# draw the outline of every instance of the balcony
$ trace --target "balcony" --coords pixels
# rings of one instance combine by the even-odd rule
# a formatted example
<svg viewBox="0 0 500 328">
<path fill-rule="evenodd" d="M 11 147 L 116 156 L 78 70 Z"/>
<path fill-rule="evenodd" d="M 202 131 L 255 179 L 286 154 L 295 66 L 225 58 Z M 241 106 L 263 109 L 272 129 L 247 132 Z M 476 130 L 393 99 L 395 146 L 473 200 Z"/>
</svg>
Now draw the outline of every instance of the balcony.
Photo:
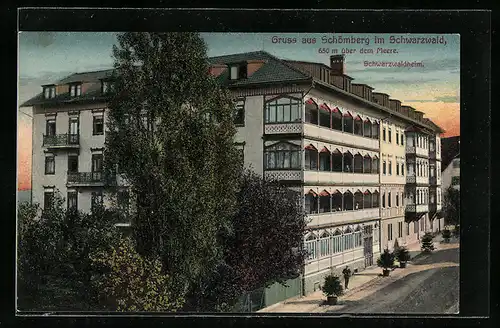
<svg viewBox="0 0 500 328">
<path fill-rule="evenodd" d="M 65 149 L 63 148 L 72 149 L 76 149 L 80 147 L 79 142 L 79 134 L 58 134 L 56 135 L 43 135 L 43 147 L 50 149 Z"/>
<path fill-rule="evenodd" d="M 102 187 L 110 185 L 116 185 L 116 175 L 107 176 L 102 172 L 68 172 L 67 181 L 67 187 Z"/>
<path fill-rule="evenodd" d="M 426 149 L 418 147 L 406 145 L 406 154 L 409 155 L 416 155 L 422 157 L 428 157 L 429 155 L 429 151 Z"/>
<path fill-rule="evenodd" d="M 341 211 L 321 213 L 317 214 L 316 213 L 307 215 L 308 223 L 308 227 L 312 227 L 345 223 L 349 223 L 349 221 L 358 221 L 368 219 L 375 219 L 379 218 L 380 214 L 380 210 L 377 206 L 376 208 L 371 208 L 356 210 Z"/>
<path fill-rule="evenodd" d="M 264 132 L 266 135 L 281 134 L 301 134 L 303 130 L 303 124 L 301 123 L 278 123 L 276 124 L 265 124 Z"/>
<path fill-rule="evenodd" d="M 442 210 L 442 204 L 431 203 L 430 205 L 429 203 L 429 212 L 434 212 L 434 213 L 438 212 Z"/>
<path fill-rule="evenodd" d="M 418 176 L 412 175 L 407 175 L 406 178 L 406 183 L 409 184 L 429 185 L 429 177 Z"/>
<path fill-rule="evenodd" d="M 318 171 L 305 170 L 304 173 L 304 182 L 316 184 L 317 183 L 325 184 L 338 183 L 372 184 L 379 184 L 379 174 L 360 173 L 340 172 Z"/>
<path fill-rule="evenodd" d="M 327 142 L 336 143 L 342 142 L 344 144 L 355 147 L 360 147 L 368 149 L 379 150 L 379 139 L 375 139 L 361 136 L 336 130 L 318 126 L 313 124 L 305 123 L 303 127 L 304 136 L 306 137 L 318 138 L 323 140 Z"/>
<path fill-rule="evenodd" d="M 265 179 L 271 180 L 286 181 L 302 181 L 303 177 L 302 171 L 300 170 L 266 170 L 264 174 L 265 175 Z"/>
<path fill-rule="evenodd" d="M 406 213 L 425 213 L 429 212 L 429 205 L 427 204 L 407 204 L 405 210 Z"/>
</svg>

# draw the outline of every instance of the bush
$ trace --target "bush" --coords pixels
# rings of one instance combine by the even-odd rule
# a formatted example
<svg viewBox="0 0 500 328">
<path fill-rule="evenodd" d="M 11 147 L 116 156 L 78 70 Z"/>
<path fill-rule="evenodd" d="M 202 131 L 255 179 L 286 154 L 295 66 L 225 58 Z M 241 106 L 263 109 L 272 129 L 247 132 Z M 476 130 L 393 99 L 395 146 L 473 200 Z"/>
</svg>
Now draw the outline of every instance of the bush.
<svg viewBox="0 0 500 328">
<path fill-rule="evenodd" d="M 421 247 L 422 251 L 428 253 L 432 252 L 435 248 L 433 242 L 433 238 L 431 234 L 427 233 L 422 237 L 421 242 Z"/>
<path fill-rule="evenodd" d="M 325 296 L 329 297 L 330 296 L 339 296 L 343 295 L 344 290 L 340 280 L 338 276 L 331 274 L 325 277 L 324 285 L 321 288 Z"/>
<path fill-rule="evenodd" d="M 407 248 L 405 247 L 399 247 L 395 252 L 395 258 L 400 262 L 406 262 L 410 260 L 410 254 Z"/>
<path fill-rule="evenodd" d="M 382 268 L 387 270 L 388 269 L 393 267 L 394 265 L 395 257 L 394 253 L 391 252 L 387 249 L 385 249 L 383 253 L 382 253 L 377 261 L 377 265 Z"/>
<path fill-rule="evenodd" d="M 446 229 L 442 231 L 442 236 L 446 243 L 447 242 L 450 240 L 451 236 L 451 231 L 447 229 Z"/>
</svg>

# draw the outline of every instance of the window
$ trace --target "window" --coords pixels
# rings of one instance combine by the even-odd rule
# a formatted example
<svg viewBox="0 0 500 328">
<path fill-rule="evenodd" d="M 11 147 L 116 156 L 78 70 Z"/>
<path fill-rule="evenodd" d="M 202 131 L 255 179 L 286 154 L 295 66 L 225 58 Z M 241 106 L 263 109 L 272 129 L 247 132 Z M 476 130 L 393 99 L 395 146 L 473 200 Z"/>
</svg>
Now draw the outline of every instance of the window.
<svg viewBox="0 0 500 328">
<path fill-rule="evenodd" d="M 51 175 L 55 174 L 55 159 L 54 155 L 49 155 L 45 157 L 45 174 L 47 175 Z"/>
<path fill-rule="evenodd" d="M 49 136 L 55 136 L 56 134 L 56 120 L 54 119 L 48 119 L 46 122 L 46 135 Z"/>
<path fill-rule="evenodd" d="M 435 151 L 435 144 L 432 140 L 429 144 L 429 147 L 430 151 Z"/>
<path fill-rule="evenodd" d="M 353 133 L 353 119 L 352 115 L 348 112 L 343 116 L 343 131 L 349 133 Z"/>
<path fill-rule="evenodd" d="M 378 191 L 375 191 L 372 195 L 372 207 L 374 208 L 378 208 L 379 206 L 379 201 L 380 195 Z"/>
<path fill-rule="evenodd" d="M 418 221 L 414 221 L 414 231 L 416 234 L 419 230 Z"/>
<path fill-rule="evenodd" d="M 317 240 L 315 235 L 312 235 L 308 237 L 305 244 L 305 248 L 307 252 L 308 256 L 308 260 L 314 260 L 317 256 Z"/>
<path fill-rule="evenodd" d="M 403 222 L 398 222 L 398 238 L 402 238 L 403 234 Z"/>
<path fill-rule="evenodd" d="M 69 88 L 70 88 L 70 96 L 72 97 L 76 97 L 81 95 L 81 84 L 71 84 Z"/>
<path fill-rule="evenodd" d="M 329 151 L 326 147 L 324 147 L 319 154 L 319 164 L 320 162 L 319 170 L 322 171 L 331 171 L 331 155 Z"/>
<path fill-rule="evenodd" d="M 352 168 L 353 162 L 353 158 L 352 154 L 348 151 L 347 152 L 343 154 L 343 160 L 344 168 L 344 172 L 348 173 L 353 172 L 353 166 Z"/>
<path fill-rule="evenodd" d="M 357 153 L 354 157 L 354 173 L 363 173 L 363 158 L 361 154 Z"/>
<path fill-rule="evenodd" d="M 247 69 L 246 64 L 237 64 L 230 67 L 230 79 L 232 80 L 243 79 L 247 77 Z"/>
<path fill-rule="evenodd" d="M 382 207 L 385 208 L 386 206 L 386 202 L 385 202 L 386 200 L 386 196 L 384 192 L 382 195 Z"/>
<path fill-rule="evenodd" d="M 393 236 L 392 232 L 393 234 L 392 224 L 388 224 L 388 241 L 392 241 L 393 240 Z"/>
<path fill-rule="evenodd" d="M 110 92 L 111 92 L 111 82 L 108 80 L 102 80 L 101 85 L 101 90 L 102 94 L 106 94 Z"/>
<path fill-rule="evenodd" d="M 78 195 L 76 191 L 69 191 L 67 194 L 67 208 L 70 209 L 77 209 L 77 203 Z"/>
<path fill-rule="evenodd" d="M 400 163 L 396 163 L 396 175 L 400 176 L 398 175 L 400 174 L 399 171 L 400 173 L 399 167 L 400 169 L 399 164 Z"/>
<path fill-rule="evenodd" d="M 310 214 L 314 214 L 318 213 L 318 198 L 316 194 L 314 192 L 310 191 L 309 193 L 305 195 L 305 209 L 306 213 Z"/>
<path fill-rule="evenodd" d="M 406 228 L 406 234 L 407 236 L 410 235 L 410 223 L 407 223 Z"/>
<path fill-rule="evenodd" d="M 343 236 L 343 251 L 351 249 L 354 247 L 354 241 L 352 231 L 349 229 L 347 229 Z"/>
<path fill-rule="evenodd" d="M 460 159 L 454 159 L 452 163 L 454 169 L 455 168 L 460 168 Z"/>
<path fill-rule="evenodd" d="M 354 247 L 361 247 L 362 245 L 362 233 L 363 232 L 359 231 L 359 226 L 357 230 L 354 234 Z"/>
<path fill-rule="evenodd" d="M 320 106 L 319 115 L 319 125 L 323 127 L 330 128 L 330 110 L 326 105 L 322 105 Z"/>
<path fill-rule="evenodd" d="M 240 126 L 244 126 L 245 121 L 245 117 L 244 104 L 245 104 L 244 100 L 238 100 L 235 107 L 233 119 L 234 124 Z"/>
<path fill-rule="evenodd" d="M 332 129 L 339 130 L 337 131 L 342 131 L 343 124 L 342 117 L 342 112 L 340 112 L 338 108 L 336 108 L 332 110 Z"/>
<path fill-rule="evenodd" d="M 405 176 L 404 175 L 404 165 L 405 164 L 401 163 L 401 175 Z"/>
<path fill-rule="evenodd" d="M 366 154 L 363 160 L 363 173 L 368 173 L 368 174 L 372 172 L 372 160 L 370 156 Z"/>
<path fill-rule="evenodd" d="M 342 164 L 343 160 L 343 156 L 341 152 L 340 151 L 336 149 L 332 154 L 332 171 L 335 172 L 342 172 L 343 170 Z"/>
<path fill-rule="evenodd" d="M 337 190 L 332 194 L 332 212 L 341 211 L 342 211 L 342 198 L 343 196 L 341 192 Z"/>
<path fill-rule="evenodd" d="M 396 207 L 399 207 L 399 195 L 400 194 L 396 193 Z"/>
<path fill-rule="evenodd" d="M 383 141 L 386 141 L 386 128 L 383 128 Z"/>
<path fill-rule="evenodd" d="M 46 86 L 48 87 L 44 87 L 44 98 L 47 99 L 55 98 L 56 94 L 56 87 L 54 86 Z"/>
<path fill-rule="evenodd" d="M 404 143 L 404 135 L 402 132 L 400 140 L 400 143 L 403 147 Z"/>
<path fill-rule="evenodd" d="M 375 226 L 373 230 L 373 240 L 374 242 L 378 242 L 379 240 L 379 229 L 376 223 Z"/>
<path fill-rule="evenodd" d="M 388 132 L 388 142 L 391 143 L 392 143 L 392 131 L 389 127 Z"/>
<path fill-rule="evenodd" d="M 102 177 L 103 161 L 103 155 L 101 154 L 92 154 L 92 180 L 95 181 L 101 181 Z"/>
<path fill-rule="evenodd" d="M 454 186 L 459 185 L 460 183 L 460 176 L 454 176 L 453 175 L 451 184 Z"/>
<path fill-rule="evenodd" d="M 379 174 L 379 160 L 377 156 L 374 156 L 372 166 L 372 173 Z"/>
<path fill-rule="evenodd" d="M 363 136 L 363 121 L 359 115 L 355 118 L 354 123 L 354 134 L 361 136 Z"/>
<path fill-rule="evenodd" d="M 319 212 L 322 213 L 330 212 L 331 211 L 330 206 L 330 195 L 328 192 L 324 191 L 320 193 L 319 198 Z"/>
<path fill-rule="evenodd" d="M 54 192 L 52 191 L 45 191 L 44 194 L 44 210 L 45 210 L 49 209 L 52 205 L 54 196 Z"/>
<path fill-rule="evenodd" d="M 392 206 L 391 202 L 392 200 L 392 196 L 391 192 L 388 192 L 388 207 L 391 207 Z"/>
<path fill-rule="evenodd" d="M 396 144 L 399 145 L 399 131 L 396 131 Z"/>
<path fill-rule="evenodd" d="M 99 192 L 92 192 L 91 199 L 91 211 L 94 212 L 97 206 L 102 206 L 103 204 L 103 196 L 102 191 L 97 191 Z"/>
<path fill-rule="evenodd" d="M 363 208 L 372 208 L 372 195 L 370 191 L 368 190 L 367 189 L 364 193 L 363 198 Z"/>
<path fill-rule="evenodd" d="M 93 135 L 103 135 L 104 131 L 104 116 L 102 115 L 96 115 L 98 116 L 93 116 Z"/>
<path fill-rule="evenodd" d="M 383 161 L 383 174 L 386 175 L 386 161 Z"/>
<path fill-rule="evenodd" d="M 320 238 L 320 257 L 322 257 L 326 256 L 330 254 L 330 235 L 326 232 L 322 234 Z"/>
<path fill-rule="evenodd" d="M 318 118 L 319 112 L 317 104 L 312 101 L 313 100 L 308 100 L 305 104 L 305 122 L 313 124 L 318 124 Z"/>
<path fill-rule="evenodd" d="M 374 139 L 378 139 L 379 137 L 380 126 L 378 122 L 374 122 L 372 126 L 372 138 Z"/>
<path fill-rule="evenodd" d="M 343 196 L 344 210 L 353 210 L 353 202 L 354 198 L 352 193 L 350 191 L 346 191 Z"/>
<path fill-rule="evenodd" d="M 357 210 L 363 209 L 363 194 L 359 189 L 354 195 L 354 209 Z"/>
<path fill-rule="evenodd" d="M 392 161 L 389 161 L 388 163 L 389 175 L 392 175 Z"/>
<path fill-rule="evenodd" d="M 305 169 L 308 170 L 317 170 L 318 168 L 317 164 L 318 158 L 318 153 L 316 148 L 311 145 L 310 145 L 306 147 L 305 152 Z"/>
<path fill-rule="evenodd" d="M 286 97 L 282 97 L 266 103 L 265 122 L 268 123 L 281 123 L 296 122 L 300 122 L 301 118 L 300 108 L 301 108 L 299 99 Z"/>
<path fill-rule="evenodd" d="M 78 172 L 78 155 L 68 155 L 68 172 L 70 173 L 74 173 Z"/>
<path fill-rule="evenodd" d="M 363 131 L 365 137 L 372 138 L 372 125 L 369 119 L 367 119 L 364 121 L 363 128 L 364 133 Z"/>
<path fill-rule="evenodd" d="M 341 230 L 336 230 L 336 231 L 332 237 L 333 254 L 342 252 L 342 235 L 340 231 Z"/>
</svg>

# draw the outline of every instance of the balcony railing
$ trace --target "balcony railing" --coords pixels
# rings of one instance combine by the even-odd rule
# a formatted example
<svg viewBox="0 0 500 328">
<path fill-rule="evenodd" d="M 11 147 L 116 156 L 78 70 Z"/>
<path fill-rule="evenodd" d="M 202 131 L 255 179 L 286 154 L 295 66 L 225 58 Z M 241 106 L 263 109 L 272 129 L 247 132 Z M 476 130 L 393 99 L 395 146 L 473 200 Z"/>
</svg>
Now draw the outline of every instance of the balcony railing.
<svg viewBox="0 0 500 328">
<path fill-rule="evenodd" d="M 79 134 L 58 134 L 56 135 L 43 135 L 43 146 L 46 147 L 69 147 L 73 148 L 75 147 L 79 147 Z"/>
<path fill-rule="evenodd" d="M 116 185 L 116 175 L 107 175 L 103 172 L 68 172 L 67 180 L 67 184 L 73 186 L 95 186 Z"/>
<path fill-rule="evenodd" d="M 422 213 L 427 212 L 429 211 L 429 207 L 428 204 L 407 204 L 405 210 L 406 212 L 417 213 Z"/>
</svg>

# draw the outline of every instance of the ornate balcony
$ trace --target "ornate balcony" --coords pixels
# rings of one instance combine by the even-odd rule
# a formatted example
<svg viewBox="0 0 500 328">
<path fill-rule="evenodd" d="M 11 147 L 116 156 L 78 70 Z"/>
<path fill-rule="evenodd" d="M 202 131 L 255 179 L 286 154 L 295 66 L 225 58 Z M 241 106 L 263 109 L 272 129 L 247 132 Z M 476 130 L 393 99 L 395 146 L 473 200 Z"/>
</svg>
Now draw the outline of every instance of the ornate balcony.
<svg viewBox="0 0 500 328">
<path fill-rule="evenodd" d="M 317 213 L 308 214 L 307 216 L 309 221 L 308 223 L 308 227 L 326 226 L 330 225 L 343 224 L 349 224 L 349 222 L 354 222 L 367 219 L 376 219 L 380 217 L 380 209 L 377 207 L 373 208 L 368 208 L 356 210 L 338 211 L 333 212 Z"/>
<path fill-rule="evenodd" d="M 43 135 L 43 146 L 49 149 L 64 148 L 72 148 L 72 149 L 80 147 L 79 142 L 79 134 L 58 134 L 56 135 Z"/>
<path fill-rule="evenodd" d="M 407 204 L 405 210 L 408 214 L 408 212 L 413 213 L 425 213 L 429 211 L 429 207 L 428 204 Z"/>
<path fill-rule="evenodd" d="M 409 184 L 429 185 L 429 177 L 419 176 L 411 175 L 407 175 L 406 178 L 406 183 Z"/>
<path fill-rule="evenodd" d="M 429 153 L 428 149 L 412 146 L 407 145 L 406 148 L 406 154 L 409 155 L 416 155 L 422 157 L 429 157 Z"/>
<path fill-rule="evenodd" d="M 111 185 L 116 185 L 116 175 L 107 176 L 102 172 L 68 172 L 67 181 L 67 187 L 101 187 Z"/>
<path fill-rule="evenodd" d="M 293 181 L 302 180 L 303 178 L 303 172 L 300 170 L 266 170 L 264 174 L 265 174 L 265 178 L 270 180 L 287 181 Z"/>
<path fill-rule="evenodd" d="M 298 122 L 300 123 L 285 123 L 269 124 L 265 124 L 265 129 L 264 127 L 265 133 L 266 135 L 275 134 L 299 134 L 303 132 L 303 123 Z"/>
</svg>

